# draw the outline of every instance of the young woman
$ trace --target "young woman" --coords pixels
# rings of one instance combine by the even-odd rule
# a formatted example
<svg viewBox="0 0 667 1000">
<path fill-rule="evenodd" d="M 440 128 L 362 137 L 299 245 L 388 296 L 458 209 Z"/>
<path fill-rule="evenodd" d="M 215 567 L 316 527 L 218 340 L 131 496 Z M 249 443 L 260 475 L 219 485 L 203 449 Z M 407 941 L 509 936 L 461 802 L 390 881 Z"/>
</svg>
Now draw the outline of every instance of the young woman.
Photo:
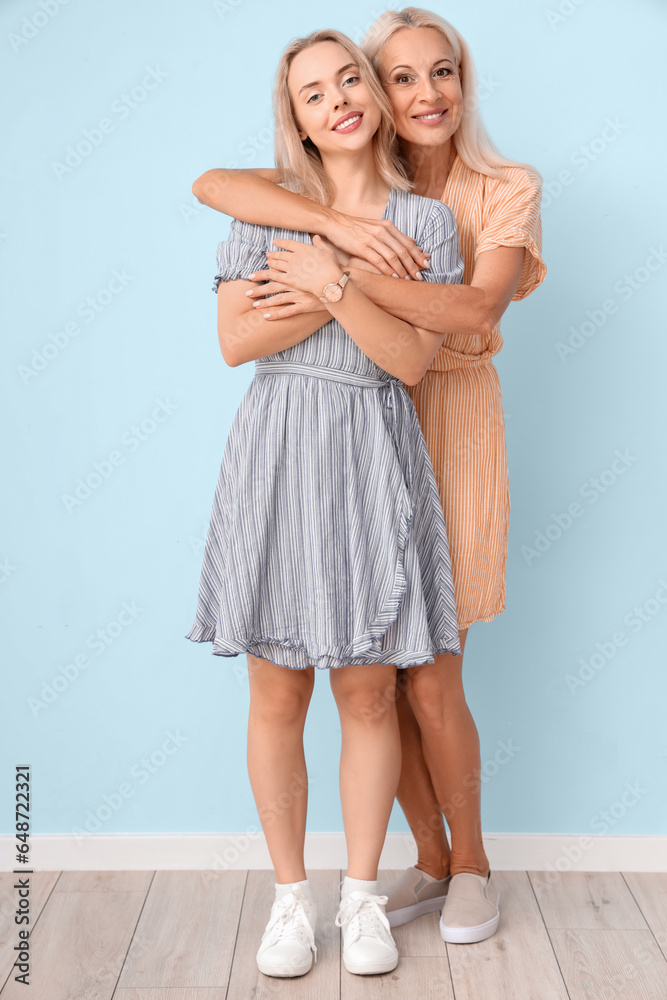
<svg viewBox="0 0 667 1000">
<path fill-rule="evenodd" d="M 327 668 L 341 718 L 342 744 L 340 783 L 349 863 L 336 922 L 343 928 L 343 961 L 350 972 L 365 974 L 391 971 L 399 960 L 377 885 L 377 867 L 400 774 L 400 742 L 394 694 L 397 669 L 434 663 L 435 656 L 460 653 L 445 525 L 433 471 L 414 407 L 400 380 L 413 385 L 423 376 L 443 336 L 392 316 L 370 301 L 323 240 L 303 232 L 234 222 L 229 239 L 218 247 L 218 326 L 222 355 L 230 366 L 255 360 L 255 375 L 234 418 L 224 453 L 205 550 L 195 622 L 187 638 L 213 644 L 213 653 L 224 656 L 247 655 L 251 698 L 248 738 L 248 772 L 276 874 L 276 899 L 256 958 L 261 972 L 276 976 L 302 975 L 311 968 L 316 915 L 303 860 L 307 782 L 302 735 L 316 668 Z M 463 266 L 453 216 L 441 202 L 415 196 L 391 151 L 392 129 L 388 102 L 365 55 L 339 32 L 323 31 L 291 43 L 280 61 L 275 88 L 277 162 L 285 185 L 354 215 L 393 220 L 430 252 L 429 279 L 441 283 L 460 280 Z M 250 275 L 264 264 L 267 254 L 289 287 L 297 290 L 308 313 L 274 322 L 252 308 Z"/>
<path fill-rule="evenodd" d="M 499 924 L 498 898 L 489 881 L 489 865 L 482 841 L 480 811 L 480 758 L 478 732 L 466 703 L 462 680 L 463 647 L 470 624 L 489 620 L 504 610 L 509 497 L 501 390 L 492 358 L 502 347 L 499 322 L 510 301 L 525 298 L 543 281 L 546 269 L 541 257 L 541 178 L 532 168 L 503 158 L 493 146 L 479 116 L 474 65 L 466 42 L 448 22 L 427 10 L 412 7 L 380 15 L 363 42 L 391 102 L 402 158 L 418 194 L 444 200 L 456 215 L 465 263 L 464 284 L 443 287 L 420 281 L 396 281 L 392 274 L 420 278 L 421 247 L 389 222 L 359 218 L 359 213 L 317 204 L 276 186 L 273 171 L 208 171 L 193 185 L 194 194 L 204 203 L 252 222 L 279 225 L 287 220 L 305 230 L 322 234 L 350 257 L 346 265 L 356 283 L 374 303 L 395 316 L 446 335 L 421 381 L 406 388 L 416 407 L 436 475 L 449 535 L 462 655 L 435 656 L 435 666 L 411 668 L 399 677 L 397 702 L 403 752 L 398 797 L 418 846 L 418 860 L 388 892 L 387 916 L 393 926 L 444 906 L 439 930 L 447 942 L 475 942 L 492 935 Z M 252 293 L 260 310 L 270 302 L 272 322 L 308 314 L 310 307 L 273 266 L 252 276 L 272 279 Z M 451 850 L 444 831 L 443 811 L 451 833 Z"/>
</svg>

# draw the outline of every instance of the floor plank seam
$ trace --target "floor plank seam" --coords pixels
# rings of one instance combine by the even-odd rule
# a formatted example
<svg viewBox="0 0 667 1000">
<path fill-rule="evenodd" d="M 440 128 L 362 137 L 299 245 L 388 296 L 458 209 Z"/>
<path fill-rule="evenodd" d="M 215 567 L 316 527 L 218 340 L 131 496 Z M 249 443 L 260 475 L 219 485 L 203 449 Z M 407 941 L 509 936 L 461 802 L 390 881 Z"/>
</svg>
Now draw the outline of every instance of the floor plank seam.
<svg viewBox="0 0 667 1000">
<path fill-rule="evenodd" d="M 144 900 L 141 907 L 130 938 L 127 949 L 120 967 L 110 1000 L 114 1000 L 118 988 L 118 984 L 122 975 L 128 956 L 132 947 L 137 930 L 156 874 L 153 870 L 150 882 L 146 888 Z"/>
<path fill-rule="evenodd" d="M 249 874 L 249 870 L 246 870 L 243 892 L 239 910 L 235 939 L 234 940 L 234 945 L 230 959 L 229 968 L 229 972 L 227 982 L 225 989 L 225 1000 L 228 1000 L 232 977 L 236 952 L 245 901 L 248 883 Z"/>
<path fill-rule="evenodd" d="M 45 1000 L 64 1000 L 96 987 L 101 1000 L 160 997 L 232 1000 L 322 995 L 322 1000 L 351 1000 L 365 987 L 368 995 L 425 996 L 447 996 L 442 958 L 447 958 L 451 1000 L 489 1000 L 494 994 L 517 1000 L 549 996 L 549 1000 L 582 1000 L 588 995 L 667 998 L 667 924 L 667 875 L 625 872 L 566 873 L 556 878 L 543 872 L 522 870 L 500 875 L 502 921 L 497 947 L 480 946 L 479 965 L 472 949 L 442 942 L 435 914 L 413 924 L 414 933 L 401 936 L 400 952 L 406 962 L 396 975 L 365 982 L 344 971 L 342 930 L 332 926 L 345 871 L 333 869 L 313 875 L 313 891 L 322 907 L 320 936 L 327 968 L 312 968 L 313 991 L 306 980 L 274 981 L 257 972 L 254 953 L 265 917 L 263 910 L 273 893 L 270 869 L 260 873 L 247 870 L 231 875 L 218 872 L 213 886 L 196 872 L 180 871 L 175 882 L 161 882 L 159 869 L 135 873 L 48 871 L 30 887 L 34 894 L 31 935 L 40 924 L 38 951 L 50 960 L 31 970 L 31 983 Z M 204 950 L 197 928 L 188 919 L 203 908 L 224 926 L 225 958 L 200 975 L 201 958 L 217 947 L 219 932 L 208 934 Z M 186 941 L 185 975 L 170 974 L 160 956 L 170 957 L 171 934 L 179 946 Z M 2 912 L 11 911 L 17 874 L 7 873 L 0 884 Z M 13 980 L 17 970 L 12 965 L 0 987 L 0 1000 L 23 994 Z M 2 959 L 11 963 L 12 923 L 3 937 Z M 112 942 L 106 949 L 69 947 L 70 943 L 108 940 Z M 338 988 L 331 949 L 338 947 Z M 187 901 L 187 914 L 179 904 L 179 891 Z M 99 924 L 110 929 L 102 938 L 95 927 Z M 44 990 L 32 977 L 44 978 Z M 537 906 L 539 917 L 532 911 L 531 897 Z"/>
<path fill-rule="evenodd" d="M 36 919 L 34 921 L 30 934 L 31 937 L 50 899 L 58 884 L 63 873 L 59 870 L 58 875 L 39 912 Z M 11 978 L 13 967 L 12 965 L 5 980 L 0 987 L 0 997 L 1 997 L 7 986 Z"/>
<path fill-rule="evenodd" d="M 543 913 L 529 872 L 525 871 L 532 892 L 535 899 L 538 910 L 542 919 L 546 935 L 552 950 L 557 967 L 561 976 L 564 990 L 568 1000 L 571 1000 L 571 996 L 553 941 Z"/>
<path fill-rule="evenodd" d="M 443 941 L 445 945 L 445 952 L 447 959 L 448 964 L 448 968 L 452 990 L 452 996 L 453 1000 L 456 1000 L 456 993 L 453 976 L 450 953 L 449 949 L 449 945 Z"/>
<path fill-rule="evenodd" d="M 667 963 L 667 956 L 656 936 L 656 934 L 652 926 L 632 890 L 623 872 L 619 872 L 632 897 L 642 916 L 645 921 L 647 928 L 651 934 L 664 961 Z"/>
</svg>

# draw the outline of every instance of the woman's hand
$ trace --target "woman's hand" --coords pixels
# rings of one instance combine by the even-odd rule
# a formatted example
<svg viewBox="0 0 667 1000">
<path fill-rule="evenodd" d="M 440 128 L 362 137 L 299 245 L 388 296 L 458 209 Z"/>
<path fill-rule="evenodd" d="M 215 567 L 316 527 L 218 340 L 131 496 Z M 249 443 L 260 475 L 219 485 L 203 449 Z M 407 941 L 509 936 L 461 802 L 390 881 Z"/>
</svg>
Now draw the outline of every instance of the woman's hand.
<svg viewBox="0 0 667 1000">
<path fill-rule="evenodd" d="M 335 211 L 327 229 L 328 238 L 338 247 L 350 254 L 362 258 L 377 268 L 379 272 L 389 276 L 395 275 L 404 279 L 407 275 L 419 281 L 419 271 L 428 266 L 429 253 L 424 253 L 414 240 L 404 234 L 389 220 L 376 220 L 350 216 Z"/>
<path fill-rule="evenodd" d="M 267 280 L 276 281 L 295 289 L 319 297 L 327 284 L 339 281 L 342 269 L 335 252 L 320 236 L 314 234 L 312 245 L 289 239 L 274 239 L 273 243 L 281 249 L 266 252 L 266 256 L 269 266 L 266 270 L 253 272 L 249 280 Z"/>
<path fill-rule="evenodd" d="M 363 258 L 355 256 L 348 256 L 345 266 L 347 268 L 351 268 L 353 267 L 379 274 L 383 273 L 380 269 Z"/>
<path fill-rule="evenodd" d="M 276 281 L 270 281 L 265 285 L 246 291 L 247 296 L 253 299 L 252 307 L 261 310 L 264 318 L 268 320 L 282 319 L 306 313 L 329 312 L 318 297 L 310 293 L 294 289 L 287 284 Z"/>
<path fill-rule="evenodd" d="M 306 313 L 329 312 L 318 296 L 310 293 L 296 290 L 281 282 L 275 281 L 270 281 L 265 284 L 248 290 L 245 294 L 252 299 L 253 308 L 271 310 L 263 313 L 264 318 L 271 320 L 286 318 Z M 341 268 L 354 266 L 370 272 L 381 273 L 378 268 L 361 258 L 354 257 L 339 251 L 334 246 Z M 261 275 L 266 272 L 254 272 Z"/>
<path fill-rule="evenodd" d="M 327 239 L 325 236 L 318 235 L 318 240 L 320 240 L 322 245 L 332 250 L 341 269 L 346 269 L 351 259 L 350 254 L 338 247 Z"/>
</svg>

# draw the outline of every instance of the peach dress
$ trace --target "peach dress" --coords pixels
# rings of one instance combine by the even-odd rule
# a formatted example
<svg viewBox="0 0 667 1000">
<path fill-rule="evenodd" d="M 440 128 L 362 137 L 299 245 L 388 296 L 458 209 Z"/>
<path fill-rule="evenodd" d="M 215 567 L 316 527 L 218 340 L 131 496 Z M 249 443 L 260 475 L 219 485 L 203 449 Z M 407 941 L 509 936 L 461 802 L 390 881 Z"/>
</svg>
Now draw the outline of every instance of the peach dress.
<svg viewBox="0 0 667 1000">
<path fill-rule="evenodd" d="M 448 334 L 424 377 L 418 384 L 405 386 L 417 411 L 434 470 L 448 533 L 459 630 L 463 630 L 476 621 L 488 621 L 505 609 L 505 580 L 510 504 L 502 398 L 498 374 L 492 360 L 503 344 L 499 323 L 485 341 L 475 336 Z M 541 257 L 541 185 L 523 167 L 508 168 L 505 182 L 467 168 L 457 153 L 441 199 L 451 208 L 457 221 L 465 268 L 463 282 L 470 284 L 478 254 L 501 246 L 526 247 L 524 266 L 513 300 L 525 299 L 544 279 L 547 269 Z"/>
</svg>

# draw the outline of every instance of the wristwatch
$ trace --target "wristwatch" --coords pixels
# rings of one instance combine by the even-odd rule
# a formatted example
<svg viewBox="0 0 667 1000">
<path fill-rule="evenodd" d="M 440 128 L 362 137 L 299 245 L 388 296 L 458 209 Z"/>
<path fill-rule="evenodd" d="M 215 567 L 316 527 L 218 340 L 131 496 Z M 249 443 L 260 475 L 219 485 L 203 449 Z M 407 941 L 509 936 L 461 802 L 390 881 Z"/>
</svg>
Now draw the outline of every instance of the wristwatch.
<svg viewBox="0 0 667 1000">
<path fill-rule="evenodd" d="M 321 295 L 319 296 L 320 300 L 326 304 L 336 302 L 340 300 L 342 296 L 344 288 L 349 278 L 350 272 L 345 270 L 338 281 L 329 283 L 324 287 Z"/>
</svg>

